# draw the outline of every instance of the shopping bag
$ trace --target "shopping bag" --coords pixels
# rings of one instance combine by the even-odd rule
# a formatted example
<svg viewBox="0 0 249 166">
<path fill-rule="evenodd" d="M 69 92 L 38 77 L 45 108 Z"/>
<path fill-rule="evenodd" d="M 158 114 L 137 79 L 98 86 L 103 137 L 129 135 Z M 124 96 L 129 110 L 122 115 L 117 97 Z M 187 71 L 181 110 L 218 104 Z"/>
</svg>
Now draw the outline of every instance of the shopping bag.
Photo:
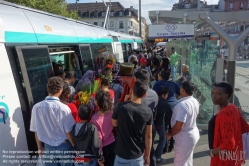
<svg viewBox="0 0 249 166">
<path fill-rule="evenodd" d="M 245 160 L 249 160 L 249 132 L 242 134 L 243 148 L 243 150 L 245 153 L 244 152 Z"/>
<path fill-rule="evenodd" d="M 245 125 L 248 125 L 244 119 L 241 113 L 240 115 L 240 119 L 243 127 L 245 131 L 245 133 L 242 133 L 242 138 L 243 148 L 245 160 L 249 160 L 249 133 L 247 129 L 247 126 Z"/>
<path fill-rule="evenodd" d="M 39 157 L 37 161 L 37 165 L 35 166 L 45 166 L 45 163 L 43 162 L 43 158 L 40 154 Z"/>
</svg>

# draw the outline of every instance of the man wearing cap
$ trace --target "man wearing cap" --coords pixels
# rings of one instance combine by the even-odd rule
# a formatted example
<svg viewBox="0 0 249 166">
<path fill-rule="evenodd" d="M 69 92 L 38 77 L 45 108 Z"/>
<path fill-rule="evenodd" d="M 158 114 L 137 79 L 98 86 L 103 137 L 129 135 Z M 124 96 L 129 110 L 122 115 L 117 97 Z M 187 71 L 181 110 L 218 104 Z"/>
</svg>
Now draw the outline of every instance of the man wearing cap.
<svg viewBox="0 0 249 166">
<path fill-rule="evenodd" d="M 124 86 L 123 87 L 123 92 L 119 100 L 119 102 L 122 102 L 130 100 L 132 92 L 132 89 L 136 80 L 135 77 L 133 77 L 134 64 L 130 63 L 123 63 L 121 64 L 120 65 L 120 70 L 118 74 L 119 77 L 120 75 L 120 78 Z"/>
<path fill-rule="evenodd" d="M 145 58 L 141 58 L 140 61 L 140 66 L 137 67 L 134 72 L 135 73 L 139 70 L 144 69 L 148 71 L 150 75 L 150 78 L 151 80 L 154 79 L 154 76 L 153 76 L 151 71 L 149 67 L 145 66 L 147 65 L 147 59 Z"/>
</svg>

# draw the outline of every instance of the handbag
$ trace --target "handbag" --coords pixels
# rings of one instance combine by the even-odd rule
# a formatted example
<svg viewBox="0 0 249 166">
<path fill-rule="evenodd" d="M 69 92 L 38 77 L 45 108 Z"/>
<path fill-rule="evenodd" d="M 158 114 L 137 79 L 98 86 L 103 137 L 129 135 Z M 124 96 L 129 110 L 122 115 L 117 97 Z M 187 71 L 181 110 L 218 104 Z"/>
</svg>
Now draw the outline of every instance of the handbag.
<svg viewBox="0 0 249 166">
<path fill-rule="evenodd" d="M 248 132 L 246 127 L 242 118 L 243 118 L 241 114 L 240 113 L 240 118 L 244 128 L 246 132 L 244 133 L 242 133 L 242 140 L 243 146 L 243 150 L 245 153 L 244 154 L 245 160 L 248 160 L 249 158 L 249 132 Z"/>
</svg>

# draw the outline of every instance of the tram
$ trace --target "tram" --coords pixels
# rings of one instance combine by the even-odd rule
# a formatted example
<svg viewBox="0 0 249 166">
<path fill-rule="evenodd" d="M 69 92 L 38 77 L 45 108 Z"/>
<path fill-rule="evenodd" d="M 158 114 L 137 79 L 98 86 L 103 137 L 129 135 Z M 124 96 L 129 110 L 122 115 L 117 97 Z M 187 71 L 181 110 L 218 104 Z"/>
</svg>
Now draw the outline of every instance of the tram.
<svg viewBox="0 0 249 166">
<path fill-rule="evenodd" d="M 98 59 L 103 52 L 115 53 L 118 62 L 122 62 L 126 59 L 128 59 L 128 55 L 132 49 L 140 49 L 142 42 L 141 38 L 120 33 L 109 31 L 103 28 L 92 25 L 60 16 L 29 8 L 6 2 L 0 0 L 0 138 L 1 142 L 0 145 L 1 153 L 0 157 L 1 165 L 9 165 L 8 157 L 11 152 L 24 154 L 23 153 L 33 154 L 37 149 L 34 134 L 29 131 L 32 106 L 46 97 L 46 89 L 43 88 L 49 78 L 54 75 L 53 64 L 59 64 L 65 69 L 77 71 L 78 76 L 82 76 L 85 70 L 95 70 L 99 64 Z"/>
</svg>

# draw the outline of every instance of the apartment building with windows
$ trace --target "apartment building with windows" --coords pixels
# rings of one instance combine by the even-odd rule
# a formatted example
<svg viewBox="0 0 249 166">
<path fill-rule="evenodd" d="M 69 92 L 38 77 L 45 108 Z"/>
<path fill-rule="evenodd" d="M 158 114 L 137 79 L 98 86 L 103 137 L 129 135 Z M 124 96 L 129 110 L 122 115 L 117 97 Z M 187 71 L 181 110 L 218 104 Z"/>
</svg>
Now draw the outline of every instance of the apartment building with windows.
<svg viewBox="0 0 249 166">
<path fill-rule="evenodd" d="M 107 21 L 107 23 L 106 27 L 110 30 L 114 31 L 128 34 L 136 36 L 139 36 L 139 25 L 138 14 L 138 10 L 137 10 L 131 6 L 130 8 L 126 8 L 121 4 L 118 2 L 112 2 L 111 5 L 110 10 L 109 21 Z M 98 26 L 99 26 L 103 27 L 106 14 L 106 7 L 103 2 L 97 2 L 96 0 L 96 3 L 77 3 L 77 5 L 74 3 L 68 5 L 68 10 L 77 10 L 78 8 L 78 13 L 80 17 L 80 21 L 81 21 Z M 144 41 L 147 34 L 147 26 L 146 21 L 143 17 L 142 22 L 142 38 Z"/>
</svg>

